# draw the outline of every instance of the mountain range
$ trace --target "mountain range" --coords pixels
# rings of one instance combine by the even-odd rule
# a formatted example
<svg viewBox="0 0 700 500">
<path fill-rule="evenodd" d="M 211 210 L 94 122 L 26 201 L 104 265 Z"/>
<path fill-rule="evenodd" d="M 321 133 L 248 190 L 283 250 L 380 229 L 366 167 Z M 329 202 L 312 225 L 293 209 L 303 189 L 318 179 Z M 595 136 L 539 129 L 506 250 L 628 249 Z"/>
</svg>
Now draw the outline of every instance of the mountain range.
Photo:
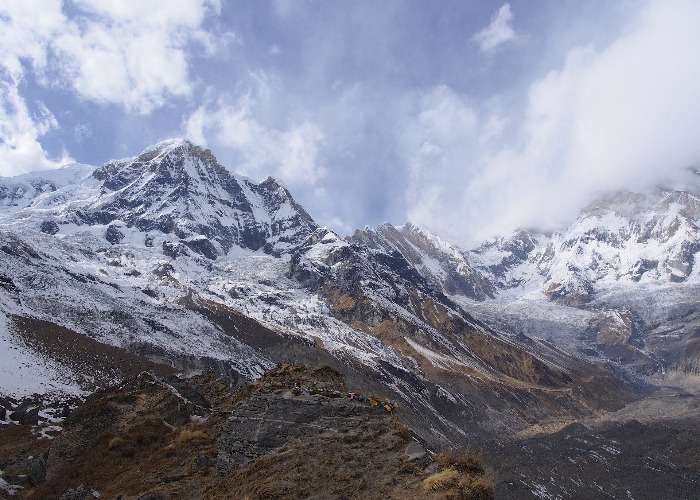
<svg viewBox="0 0 700 500">
<path fill-rule="evenodd" d="M 697 405 L 700 368 L 699 266 L 695 261 L 700 248 L 700 193 L 661 188 L 644 193 L 622 192 L 589 204 L 569 227 L 552 233 L 522 229 L 464 250 L 413 224 L 366 227 L 345 238 L 316 223 L 285 187 L 271 177 L 259 183 L 228 172 L 210 152 L 185 140 L 167 140 L 136 156 L 99 166 L 77 165 L 0 180 L 0 338 L 3 344 L 0 392 L 9 411 L 33 393 L 66 398 L 117 384 L 145 369 L 187 375 L 214 371 L 236 392 L 282 362 L 332 366 L 357 392 L 384 394 L 399 402 L 401 420 L 428 450 L 462 446 L 478 449 L 496 472 L 496 493 L 504 498 L 550 498 L 586 495 L 603 479 L 582 475 L 574 482 L 550 479 L 552 467 L 516 475 L 514 443 L 526 438 L 556 444 L 577 424 L 575 436 L 604 435 L 592 449 L 576 451 L 590 458 L 626 432 L 634 432 L 635 450 L 644 447 L 649 426 L 688 421 Z M 643 469 L 657 485 L 682 484 L 682 491 L 698 492 L 700 473 L 690 460 L 656 468 L 645 461 L 620 469 L 611 457 L 601 459 L 603 469 L 632 477 Z M 644 498 L 643 488 L 609 480 L 605 489 L 613 498 Z M 664 398 L 665 412 L 648 402 Z M 634 419 L 642 428 L 623 426 Z M 678 467 L 688 475 L 679 481 Z"/>
</svg>

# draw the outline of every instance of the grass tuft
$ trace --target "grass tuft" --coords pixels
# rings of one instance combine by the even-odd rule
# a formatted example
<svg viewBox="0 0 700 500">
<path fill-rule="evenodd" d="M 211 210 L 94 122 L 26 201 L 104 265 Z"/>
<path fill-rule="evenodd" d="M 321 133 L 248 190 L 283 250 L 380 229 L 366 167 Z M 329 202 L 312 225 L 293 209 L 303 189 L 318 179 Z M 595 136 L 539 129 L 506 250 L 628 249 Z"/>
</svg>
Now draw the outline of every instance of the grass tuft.
<svg viewBox="0 0 700 500">
<path fill-rule="evenodd" d="M 462 452 L 453 450 L 440 452 L 436 458 L 436 460 L 439 465 L 444 468 L 453 468 L 460 472 L 472 474 L 483 474 L 484 470 L 479 457 Z"/>
<path fill-rule="evenodd" d="M 203 440 L 208 439 L 206 435 L 203 431 L 199 430 L 192 431 L 187 429 L 183 429 L 176 438 L 177 443 L 185 443 L 197 440 Z"/>
<path fill-rule="evenodd" d="M 450 468 L 434 474 L 423 480 L 422 485 L 423 490 L 427 492 L 434 492 L 446 490 L 452 488 L 457 485 L 460 479 L 460 474 L 454 469 Z"/>
<path fill-rule="evenodd" d="M 124 443 L 124 440 L 120 437 L 117 436 L 110 439 L 108 443 L 108 449 L 111 450 L 117 448 Z"/>
</svg>

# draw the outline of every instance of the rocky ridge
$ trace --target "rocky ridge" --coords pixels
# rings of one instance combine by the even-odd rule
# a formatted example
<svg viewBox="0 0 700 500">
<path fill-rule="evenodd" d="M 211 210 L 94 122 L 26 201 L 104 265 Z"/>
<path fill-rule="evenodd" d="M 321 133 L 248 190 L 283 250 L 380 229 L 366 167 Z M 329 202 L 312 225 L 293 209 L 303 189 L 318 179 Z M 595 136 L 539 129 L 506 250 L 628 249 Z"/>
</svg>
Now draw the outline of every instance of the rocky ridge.
<svg viewBox="0 0 700 500">
<path fill-rule="evenodd" d="M 343 375 L 328 367 L 307 368 L 301 365 L 281 365 L 235 396 L 229 393 L 226 383 L 210 374 L 187 378 L 160 378 L 144 372 L 124 385 L 97 393 L 59 422 L 63 430 L 52 440 L 40 440 L 37 459 L 22 456 L 23 439 L 3 440 L 12 463 L 3 463 L 3 469 L 21 472 L 25 466 L 37 471 L 32 477 L 10 477 L 23 498 L 55 499 L 100 497 L 132 499 L 165 498 L 346 498 L 360 494 L 365 498 L 451 498 L 456 495 L 483 500 L 493 497 L 493 488 L 477 458 L 467 455 L 431 455 L 393 414 L 355 399 L 322 396 L 318 389 L 345 386 Z M 253 433 L 240 421 L 245 418 L 263 432 Z M 0 430 L 3 438 L 20 429 L 12 426 Z M 243 440 L 246 444 L 244 461 L 238 445 Z M 435 481 L 448 470 L 449 480 Z"/>
</svg>

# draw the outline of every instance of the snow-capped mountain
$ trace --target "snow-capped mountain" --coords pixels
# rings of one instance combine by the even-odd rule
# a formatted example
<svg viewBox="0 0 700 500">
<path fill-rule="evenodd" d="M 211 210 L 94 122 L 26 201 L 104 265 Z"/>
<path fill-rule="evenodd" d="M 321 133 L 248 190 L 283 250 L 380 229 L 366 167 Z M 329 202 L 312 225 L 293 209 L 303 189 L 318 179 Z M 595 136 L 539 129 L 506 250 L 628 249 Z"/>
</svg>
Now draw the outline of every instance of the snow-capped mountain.
<svg viewBox="0 0 700 500">
<path fill-rule="evenodd" d="M 511 408 L 515 428 L 535 413 L 553 409 L 552 394 L 577 385 L 585 373 L 604 385 L 616 384 L 614 377 L 585 359 L 624 358 L 624 363 L 655 367 L 659 357 L 643 345 L 639 315 L 627 307 L 594 305 L 605 285 L 693 282 L 694 198 L 684 193 L 659 193 L 657 201 L 630 197 L 648 208 L 644 214 L 622 198 L 589 207 L 567 231 L 546 236 L 522 231 L 466 252 L 411 224 L 360 229 L 346 241 L 316 223 L 273 178 L 258 184 L 230 173 L 208 152 L 186 141 L 165 141 L 132 158 L 110 162 L 100 167 L 77 166 L 1 180 L 3 269 L 0 297 L 6 317 L 5 336 L 30 354 L 39 341 L 31 333 L 38 325 L 55 325 L 131 354 L 182 368 L 209 367 L 235 378 L 253 379 L 265 369 L 290 356 L 336 359 L 373 381 L 384 380 L 420 414 L 427 411 L 443 421 L 436 435 L 460 435 L 465 386 L 455 376 L 469 378 L 469 387 L 494 407 Z M 534 293 L 543 320 L 557 314 L 561 304 L 586 305 L 585 318 L 573 321 L 562 315 L 569 327 L 552 337 L 544 321 L 534 320 L 531 312 L 518 316 L 516 306 L 522 297 Z M 510 402 L 497 394 L 527 389 L 531 405 Z M 590 393 L 581 402 L 571 399 L 569 411 L 585 411 L 584 406 L 602 404 Z M 638 262 L 657 262 L 640 275 Z M 86 374 L 78 371 L 72 382 L 86 384 Z M 279 350 L 290 342 L 297 347 Z M 508 318 L 529 318 L 526 323 Z"/>
<path fill-rule="evenodd" d="M 690 193 L 662 189 L 650 194 L 624 194 L 589 205 L 569 228 L 549 234 L 520 230 L 470 250 L 461 249 L 414 225 L 367 227 L 344 239 L 327 228 L 319 227 L 284 187 L 270 177 L 260 184 L 230 173 L 207 151 L 185 140 L 161 142 L 135 157 L 110 162 L 100 167 L 77 165 L 0 180 L 0 395 L 20 398 L 34 392 L 79 394 L 123 380 L 147 368 L 159 373 L 214 371 L 234 386 L 248 384 L 281 361 L 329 365 L 343 373 L 349 384 L 365 393 L 387 394 L 401 403 L 401 419 L 431 447 L 470 443 L 547 429 L 623 408 L 646 382 L 645 375 L 700 373 L 700 314 L 697 310 L 700 199 Z"/>
<path fill-rule="evenodd" d="M 496 427 L 516 429 L 548 414 L 586 413 L 593 407 L 617 404 L 628 396 L 612 373 L 524 335 L 502 334 L 477 320 L 450 296 L 484 300 L 493 295 L 495 288 L 453 247 L 417 227 L 365 229 L 346 241 L 316 223 L 278 182 L 269 179 L 259 184 L 228 173 L 210 153 L 186 141 L 166 141 L 133 158 L 109 162 L 101 167 L 74 166 L 55 171 L 2 180 L 0 305 L 4 314 L 3 336 L 14 351 L 50 359 L 55 386 L 66 384 L 77 390 L 104 384 L 121 374 L 119 359 L 131 358 L 177 369 L 213 369 L 235 383 L 255 379 L 266 369 L 281 361 L 327 362 L 351 374 L 358 383 L 392 393 L 406 403 L 406 417 L 430 440 L 462 439 L 467 435 L 489 435 Z M 78 360 L 59 338 L 72 338 L 98 357 Z M 593 386 L 617 387 L 616 404 L 588 389 Z M 41 369 L 30 373 L 35 380 L 41 380 Z M 566 406 L 556 403 L 568 393 Z M 474 406 L 474 398 L 488 404 Z M 582 387 L 574 397 L 571 387 Z"/>
<path fill-rule="evenodd" d="M 74 166 L 41 174 L 31 174 L 0 182 L 0 203 L 9 208 L 15 219 L 28 217 L 35 220 L 43 232 L 56 234 L 65 224 L 67 232 L 84 225 L 105 227 L 105 238 L 112 244 L 120 243 L 135 228 L 147 244 L 152 245 L 157 234 L 165 251 L 173 256 L 191 251 L 211 259 L 227 253 L 233 246 L 278 255 L 289 251 L 317 227 L 305 210 L 295 202 L 288 191 L 271 177 L 258 184 L 245 178 L 233 175 L 220 165 L 209 150 L 204 150 L 185 140 L 166 141 L 146 150 L 137 157 L 111 162 L 101 167 Z"/>
<path fill-rule="evenodd" d="M 620 193 L 607 200 L 596 201 L 585 208 L 574 223 L 567 229 L 547 235 L 532 233 L 521 229 L 508 237 L 498 238 L 470 252 L 469 257 L 500 289 L 522 287 L 528 281 L 543 278 L 545 293 L 551 298 L 562 302 L 581 303 L 591 299 L 596 285 L 619 283 L 659 283 L 697 281 L 698 271 L 695 267 L 695 255 L 700 249 L 700 198 L 686 192 L 659 189 L 650 194 Z"/>
<path fill-rule="evenodd" d="M 698 373 L 699 364 L 695 336 L 698 324 L 694 312 L 700 281 L 697 259 L 700 248 L 700 199 L 692 193 L 667 189 L 659 189 L 648 193 L 622 193 L 590 204 L 567 229 L 547 234 L 519 230 L 507 237 L 496 238 L 465 254 L 474 267 L 499 289 L 495 307 L 474 305 L 482 312 L 478 316 L 493 325 L 509 317 L 511 326 L 526 323 L 543 337 L 580 352 L 637 365 L 644 372 L 662 371 L 671 366 L 692 373 Z M 569 332 L 573 316 L 581 319 L 575 332 Z M 569 313 L 570 308 L 560 309 L 557 305 L 578 307 L 581 313 Z M 563 336 L 557 329 L 567 332 Z"/>
</svg>

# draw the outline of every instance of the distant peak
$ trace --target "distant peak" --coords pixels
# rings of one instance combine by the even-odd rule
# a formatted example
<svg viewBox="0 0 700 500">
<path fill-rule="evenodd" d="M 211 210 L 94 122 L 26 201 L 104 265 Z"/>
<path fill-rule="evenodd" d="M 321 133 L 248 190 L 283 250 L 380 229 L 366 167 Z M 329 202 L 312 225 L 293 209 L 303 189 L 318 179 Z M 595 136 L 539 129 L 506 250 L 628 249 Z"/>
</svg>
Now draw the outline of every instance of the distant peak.
<svg viewBox="0 0 700 500">
<path fill-rule="evenodd" d="M 327 244 L 346 245 L 348 244 L 333 231 L 326 227 L 319 227 L 302 242 L 301 246 L 312 246 L 318 244 L 329 245 Z"/>
<path fill-rule="evenodd" d="M 271 176 L 269 176 L 263 180 L 260 184 L 262 186 L 269 188 L 282 188 L 288 191 L 289 191 L 287 187 L 279 180 Z"/>
<path fill-rule="evenodd" d="M 191 147 L 195 145 L 187 139 L 183 138 L 171 138 L 158 142 L 157 144 L 150 146 L 144 150 L 141 154 L 142 155 L 154 152 L 156 151 L 161 152 L 168 152 L 183 146 Z"/>
</svg>

